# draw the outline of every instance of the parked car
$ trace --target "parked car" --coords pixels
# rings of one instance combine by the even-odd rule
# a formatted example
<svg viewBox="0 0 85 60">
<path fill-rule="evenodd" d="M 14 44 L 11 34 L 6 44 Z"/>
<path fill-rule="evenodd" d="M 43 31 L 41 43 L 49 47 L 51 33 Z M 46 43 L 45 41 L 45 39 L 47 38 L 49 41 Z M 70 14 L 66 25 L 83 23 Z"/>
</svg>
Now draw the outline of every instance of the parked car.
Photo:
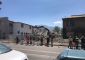
<svg viewBox="0 0 85 60">
<path fill-rule="evenodd" d="M 6 46 L 7 45 L 0 44 L 0 60 L 28 60 L 27 56 L 23 53 L 12 49 Z"/>
<path fill-rule="evenodd" d="M 65 49 L 67 50 L 63 50 L 65 51 L 58 55 L 59 56 L 55 59 L 58 60 L 85 60 L 85 50 L 79 50 L 69 49 Z"/>
</svg>

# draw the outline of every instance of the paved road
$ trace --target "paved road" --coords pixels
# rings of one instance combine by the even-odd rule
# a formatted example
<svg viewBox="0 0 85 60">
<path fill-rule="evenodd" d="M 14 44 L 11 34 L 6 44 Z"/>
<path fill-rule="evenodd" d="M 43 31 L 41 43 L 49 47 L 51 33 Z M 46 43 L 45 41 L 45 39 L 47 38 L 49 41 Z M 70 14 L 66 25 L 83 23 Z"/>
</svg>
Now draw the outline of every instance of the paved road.
<svg viewBox="0 0 85 60">
<path fill-rule="evenodd" d="M 31 46 L 19 45 L 18 43 L 18 45 L 11 43 L 7 44 L 9 43 L 3 43 L 5 44 L 12 48 L 13 49 L 20 51 L 27 54 L 27 55 L 29 59 L 30 60 L 55 60 L 55 59 L 59 53 L 60 53 L 67 47 L 60 47 L 56 46 L 52 47 L 38 46 Z"/>
</svg>

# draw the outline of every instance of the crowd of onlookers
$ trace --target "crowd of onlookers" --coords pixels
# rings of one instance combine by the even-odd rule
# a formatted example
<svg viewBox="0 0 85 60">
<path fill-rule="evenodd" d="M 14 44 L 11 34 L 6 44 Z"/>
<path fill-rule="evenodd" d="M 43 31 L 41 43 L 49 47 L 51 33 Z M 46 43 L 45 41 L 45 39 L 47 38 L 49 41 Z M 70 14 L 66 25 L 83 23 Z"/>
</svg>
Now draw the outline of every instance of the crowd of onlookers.
<svg viewBox="0 0 85 60">
<path fill-rule="evenodd" d="M 55 34 L 53 33 L 51 34 L 47 34 L 47 36 L 41 35 L 30 35 L 28 34 L 24 35 L 23 39 L 19 39 L 18 35 L 15 40 L 16 40 L 16 44 L 19 44 L 24 45 L 22 44 L 29 45 L 37 45 L 34 43 L 38 43 L 36 44 L 42 46 L 44 45 L 48 47 L 50 46 L 53 47 L 53 43 L 55 38 Z M 73 49 L 84 49 L 85 51 L 85 36 L 83 35 L 79 37 L 77 36 L 71 37 L 73 36 L 69 36 L 69 43 L 68 48 Z"/>
<path fill-rule="evenodd" d="M 49 44 L 52 48 L 53 46 L 53 41 L 55 37 L 55 34 L 54 33 L 50 34 L 49 35 L 49 32 L 47 36 L 41 35 L 35 35 L 25 34 L 23 38 L 24 39 L 19 39 L 18 35 L 15 40 L 16 40 L 16 44 L 19 44 L 24 45 L 22 44 L 29 45 L 35 45 L 36 41 L 37 43 L 37 45 L 43 46 L 44 45 L 48 47 L 49 47 Z M 45 41 L 45 42 L 44 43 L 44 41 Z"/>
<path fill-rule="evenodd" d="M 69 40 L 69 46 L 68 47 L 72 49 L 84 49 L 85 51 L 85 36 L 83 35 L 79 37 L 78 36 L 72 37 L 70 35 Z"/>
</svg>

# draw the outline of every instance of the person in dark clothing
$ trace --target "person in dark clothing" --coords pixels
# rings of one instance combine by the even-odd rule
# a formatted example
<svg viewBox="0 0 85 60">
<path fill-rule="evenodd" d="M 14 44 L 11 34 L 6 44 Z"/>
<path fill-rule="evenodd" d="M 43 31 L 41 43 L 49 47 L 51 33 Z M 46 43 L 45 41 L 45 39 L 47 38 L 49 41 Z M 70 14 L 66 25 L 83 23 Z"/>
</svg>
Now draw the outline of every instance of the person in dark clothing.
<svg viewBox="0 0 85 60">
<path fill-rule="evenodd" d="M 72 42 L 73 40 L 71 36 L 69 38 L 69 44 L 68 48 L 72 49 L 73 47 Z"/>
<path fill-rule="evenodd" d="M 29 43 L 29 40 L 30 38 L 28 34 L 27 33 L 25 37 L 26 39 L 26 45 L 30 44 Z"/>
<path fill-rule="evenodd" d="M 32 46 L 32 36 L 30 34 L 30 43 Z"/>
<path fill-rule="evenodd" d="M 79 38 L 76 36 L 73 40 L 74 43 L 75 41 L 76 49 L 78 49 L 79 40 L 78 42 Z"/>
<path fill-rule="evenodd" d="M 81 47 L 81 38 L 79 38 L 78 42 L 79 40 L 78 48 L 80 51 Z"/>
<path fill-rule="evenodd" d="M 32 36 L 33 43 L 31 44 L 35 45 L 35 35 Z"/>
<path fill-rule="evenodd" d="M 48 36 L 47 38 L 47 47 L 49 47 L 49 40 L 50 40 Z"/>
<path fill-rule="evenodd" d="M 55 36 L 53 32 L 50 36 L 51 43 L 51 47 L 53 47 L 53 40 L 55 37 Z"/>
<path fill-rule="evenodd" d="M 16 38 L 16 44 L 20 43 L 19 42 L 19 38 L 17 36 Z"/>
<path fill-rule="evenodd" d="M 47 47 L 49 47 L 50 37 L 50 32 L 48 30 L 47 37 Z"/>
<path fill-rule="evenodd" d="M 40 38 L 41 44 L 40 44 L 42 47 L 43 43 L 43 36 L 41 36 L 41 40 Z"/>
<path fill-rule="evenodd" d="M 81 41 L 81 48 L 85 50 L 85 36 L 82 36 Z"/>
</svg>

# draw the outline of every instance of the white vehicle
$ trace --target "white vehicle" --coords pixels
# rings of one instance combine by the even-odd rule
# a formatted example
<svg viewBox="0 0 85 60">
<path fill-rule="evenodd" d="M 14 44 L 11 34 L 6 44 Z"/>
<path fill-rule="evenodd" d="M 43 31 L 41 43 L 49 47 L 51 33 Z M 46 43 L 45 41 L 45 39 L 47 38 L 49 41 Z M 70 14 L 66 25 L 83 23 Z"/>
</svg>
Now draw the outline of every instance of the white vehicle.
<svg viewBox="0 0 85 60">
<path fill-rule="evenodd" d="M 2 44 L 0 44 L 0 60 L 28 60 L 27 56 L 23 53 L 15 50 L 10 49 L 10 48 Z"/>
</svg>

